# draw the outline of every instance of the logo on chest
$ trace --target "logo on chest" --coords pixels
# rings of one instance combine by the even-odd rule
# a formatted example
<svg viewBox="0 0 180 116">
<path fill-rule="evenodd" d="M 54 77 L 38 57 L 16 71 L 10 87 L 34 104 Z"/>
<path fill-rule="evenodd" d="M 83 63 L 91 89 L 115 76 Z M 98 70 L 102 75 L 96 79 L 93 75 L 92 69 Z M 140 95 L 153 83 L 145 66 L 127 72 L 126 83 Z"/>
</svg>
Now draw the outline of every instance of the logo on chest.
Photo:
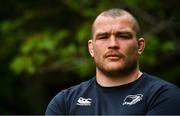
<svg viewBox="0 0 180 116">
<path fill-rule="evenodd" d="M 85 98 L 81 97 L 77 100 L 77 103 L 76 104 L 80 106 L 90 106 L 91 104 L 91 100 L 93 99 L 89 98 Z"/>
<path fill-rule="evenodd" d="M 142 100 L 143 96 L 142 94 L 137 94 L 135 95 L 130 95 L 126 96 L 122 105 L 133 105 L 137 103 Z"/>
</svg>

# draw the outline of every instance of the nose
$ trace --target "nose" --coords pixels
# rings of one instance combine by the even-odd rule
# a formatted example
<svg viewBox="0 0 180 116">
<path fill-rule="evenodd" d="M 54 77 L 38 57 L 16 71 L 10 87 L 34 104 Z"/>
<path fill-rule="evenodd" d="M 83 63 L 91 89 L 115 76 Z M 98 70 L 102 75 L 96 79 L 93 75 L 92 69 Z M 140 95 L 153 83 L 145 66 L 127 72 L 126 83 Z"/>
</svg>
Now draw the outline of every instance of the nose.
<svg viewBox="0 0 180 116">
<path fill-rule="evenodd" d="M 108 49 L 119 49 L 119 47 L 118 40 L 113 36 L 111 36 L 109 40 L 108 47 Z"/>
</svg>

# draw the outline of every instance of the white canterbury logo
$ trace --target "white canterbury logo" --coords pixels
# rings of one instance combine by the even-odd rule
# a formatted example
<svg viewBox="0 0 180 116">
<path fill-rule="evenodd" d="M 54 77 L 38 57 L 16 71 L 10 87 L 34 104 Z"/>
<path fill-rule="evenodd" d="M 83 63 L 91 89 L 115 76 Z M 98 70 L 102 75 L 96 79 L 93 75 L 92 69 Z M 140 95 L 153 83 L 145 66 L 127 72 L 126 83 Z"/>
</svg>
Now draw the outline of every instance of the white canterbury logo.
<svg viewBox="0 0 180 116">
<path fill-rule="evenodd" d="M 133 105 L 142 100 L 143 96 L 142 94 L 137 94 L 135 95 L 130 95 L 126 96 L 126 99 L 125 97 L 124 101 L 122 105 Z"/>
<path fill-rule="evenodd" d="M 93 99 L 89 98 L 86 98 L 80 97 L 77 102 L 76 104 L 82 106 L 90 106 L 91 104 L 91 100 Z"/>
</svg>

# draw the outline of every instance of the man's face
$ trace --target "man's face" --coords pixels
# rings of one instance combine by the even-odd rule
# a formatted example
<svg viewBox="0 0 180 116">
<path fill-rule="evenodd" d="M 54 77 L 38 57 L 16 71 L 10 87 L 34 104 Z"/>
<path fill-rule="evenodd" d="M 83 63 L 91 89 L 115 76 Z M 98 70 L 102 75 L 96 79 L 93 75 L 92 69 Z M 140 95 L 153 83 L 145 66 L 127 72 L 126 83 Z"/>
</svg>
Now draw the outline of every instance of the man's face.
<svg viewBox="0 0 180 116">
<path fill-rule="evenodd" d="M 134 24 L 132 20 L 129 16 L 130 15 L 123 15 L 125 16 L 117 17 L 115 18 L 102 16 L 97 19 L 94 24 L 93 31 L 93 39 L 89 41 L 89 50 L 91 55 L 94 59 L 97 67 L 97 71 L 100 71 L 108 75 L 112 75 L 116 76 L 116 75 L 129 73 L 136 68 L 137 68 L 138 52 L 138 41 L 136 38 L 136 33 L 133 29 Z"/>
</svg>

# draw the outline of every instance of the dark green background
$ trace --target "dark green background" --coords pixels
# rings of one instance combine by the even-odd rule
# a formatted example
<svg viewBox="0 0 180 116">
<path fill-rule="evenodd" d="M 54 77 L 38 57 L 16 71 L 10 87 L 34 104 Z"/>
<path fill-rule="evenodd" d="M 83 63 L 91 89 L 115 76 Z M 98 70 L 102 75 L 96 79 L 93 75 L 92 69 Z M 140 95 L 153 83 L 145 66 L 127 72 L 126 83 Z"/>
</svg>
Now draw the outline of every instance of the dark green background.
<svg viewBox="0 0 180 116">
<path fill-rule="evenodd" d="M 123 8 L 133 13 L 140 23 L 142 28 L 143 36 L 146 40 L 146 50 L 140 58 L 140 70 L 153 74 L 180 86 L 180 60 L 180 37 L 180 1 L 178 0 L 0 0 L 0 64 L 0 114 L 44 114 L 47 105 L 54 95 L 61 90 L 75 84 L 88 79 L 95 75 L 95 70 L 93 62 L 87 50 L 87 40 L 91 38 L 91 25 L 94 19 L 101 11 L 114 7 L 118 7 Z"/>
</svg>

